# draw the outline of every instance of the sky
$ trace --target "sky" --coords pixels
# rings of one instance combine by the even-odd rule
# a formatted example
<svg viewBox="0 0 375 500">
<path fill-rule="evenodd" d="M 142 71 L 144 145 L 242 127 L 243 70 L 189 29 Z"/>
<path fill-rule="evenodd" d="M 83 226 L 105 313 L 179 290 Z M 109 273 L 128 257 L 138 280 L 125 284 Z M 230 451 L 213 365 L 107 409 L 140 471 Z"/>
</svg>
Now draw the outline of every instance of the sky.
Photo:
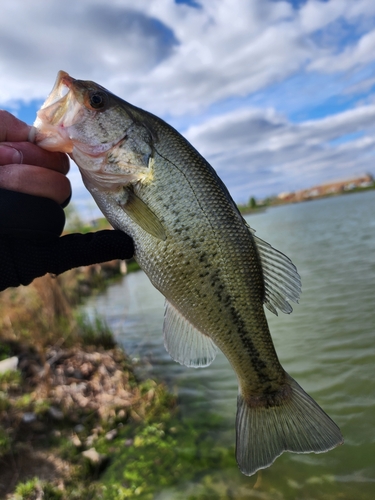
<svg viewBox="0 0 375 500">
<path fill-rule="evenodd" d="M 375 173 L 375 1 L 368 0 L 136 0 L 2 0 L 0 22 L 0 107 L 33 124 L 38 109 L 51 90 L 59 70 L 67 71 L 74 78 L 95 81 L 127 101 L 160 116 L 184 135 L 213 166 L 237 203 L 245 203 L 253 196 L 258 199 L 313 186 L 320 183 L 354 177 L 366 172 Z M 73 203 L 84 217 L 95 217 L 99 213 L 82 183 L 77 167 L 72 162 L 70 176 L 73 189 Z"/>
</svg>

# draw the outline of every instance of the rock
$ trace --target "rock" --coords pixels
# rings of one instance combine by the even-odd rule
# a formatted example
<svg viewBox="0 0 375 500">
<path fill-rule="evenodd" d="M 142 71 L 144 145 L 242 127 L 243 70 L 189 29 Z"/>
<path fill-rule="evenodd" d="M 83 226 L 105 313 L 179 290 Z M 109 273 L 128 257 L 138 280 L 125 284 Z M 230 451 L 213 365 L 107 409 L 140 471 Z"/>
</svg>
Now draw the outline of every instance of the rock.
<svg viewBox="0 0 375 500">
<path fill-rule="evenodd" d="M 101 454 L 97 452 L 95 448 L 91 448 L 82 452 L 82 455 L 86 458 L 93 464 L 97 465 L 102 463 L 106 458 L 106 456 Z"/>
<path fill-rule="evenodd" d="M 3 373 L 5 373 L 7 371 L 12 371 L 16 370 L 18 365 L 18 361 L 19 361 L 17 356 L 14 356 L 0 361 L 0 374 Z"/>
<path fill-rule="evenodd" d="M 22 422 L 26 424 L 30 424 L 36 421 L 37 418 L 35 413 L 29 412 L 25 412 L 22 417 Z"/>
<path fill-rule="evenodd" d="M 86 362 L 81 365 L 80 369 L 82 377 L 87 378 L 89 378 L 92 374 L 94 372 L 94 368 L 91 362 Z"/>
<path fill-rule="evenodd" d="M 45 434 L 47 432 L 47 428 L 44 422 L 36 420 L 30 424 L 30 430 L 35 433 Z"/>
<path fill-rule="evenodd" d="M 51 406 L 48 411 L 49 415 L 55 420 L 56 420 L 60 421 L 64 419 L 64 415 L 62 411 L 59 409 L 53 406 Z"/>
<path fill-rule="evenodd" d="M 82 424 L 78 424 L 74 427 L 74 431 L 77 433 L 80 433 L 84 431 L 85 429 L 84 425 Z"/>
<path fill-rule="evenodd" d="M 78 434 L 73 434 L 71 438 L 71 442 L 74 443 L 72 444 L 78 448 L 82 446 L 82 442 L 81 441 L 77 435 Z"/>
<path fill-rule="evenodd" d="M 126 417 L 126 413 L 124 409 L 120 409 L 117 414 L 117 417 L 122 420 Z"/>
<path fill-rule="evenodd" d="M 121 260 L 120 263 L 120 271 L 122 275 L 125 275 L 127 272 L 127 265 L 125 260 Z"/>
<path fill-rule="evenodd" d="M 76 369 L 75 369 L 73 373 L 73 377 L 79 380 L 82 380 L 84 377 L 81 371 L 82 370 Z"/>
<path fill-rule="evenodd" d="M 112 429 L 111 431 L 107 432 L 105 436 L 106 440 L 110 441 L 114 439 L 117 435 L 118 433 L 117 429 Z"/>
<path fill-rule="evenodd" d="M 88 436 L 85 442 L 85 446 L 90 447 L 92 446 L 94 442 L 97 438 L 97 435 L 95 434 L 90 434 L 92 435 Z"/>
</svg>

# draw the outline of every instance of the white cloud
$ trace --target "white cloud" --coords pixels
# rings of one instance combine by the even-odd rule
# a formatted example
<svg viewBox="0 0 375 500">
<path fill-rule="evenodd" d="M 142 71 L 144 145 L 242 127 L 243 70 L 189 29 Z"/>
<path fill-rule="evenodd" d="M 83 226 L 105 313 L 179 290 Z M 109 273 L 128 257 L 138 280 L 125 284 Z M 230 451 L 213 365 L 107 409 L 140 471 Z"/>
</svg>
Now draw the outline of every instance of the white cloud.
<svg viewBox="0 0 375 500">
<path fill-rule="evenodd" d="M 246 200 L 250 194 L 259 196 L 302 188 L 325 180 L 341 178 L 373 169 L 375 150 L 375 104 L 344 112 L 327 118 L 295 124 L 291 123 L 283 116 L 278 114 L 273 110 L 260 110 L 250 109 L 229 113 L 225 116 L 214 118 L 201 125 L 192 127 L 187 131 L 186 136 L 193 144 L 211 163 L 227 185 L 237 201 Z M 342 137 L 348 138 L 346 143 L 334 142 Z M 359 133 L 364 135 L 357 139 Z M 350 140 L 351 136 L 356 139 Z"/>
<path fill-rule="evenodd" d="M 375 29 L 361 37 L 356 45 L 347 47 L 344 51 L 339 54 L 331 54 L 325 57 L 321 57 L 310 64 L 309 69 L 312 70 L 331 73 L 338 72 L 347 71 L 358 66 L 375 61 Z"/>
<path fill-rule="evenodd" d="M 281 80 L 299 69 L 311 55 L 311 45 L 301 36 L 296 13 L 287 2 L 228 0 L 203 0 L 200 10 L 176 4 L 171 0 L 140 1 L 135 4 L 132 0 L 84 0 L 70 4 L 69 10 L 63 2 L 5 0 L 2 4 L 2 15 L 0 19 L 0 49 L 2 64 L 0 80 L 2 102 L 22 98 L 26 100 L 45 97 L 58 70 L 63 68 L 75 77 L 95 80 L 126 98 L 160 113 L 176 114 L 198 111 L 216 101 L 233 96 L 244 96 L 269 84 Z"/>
<path fill-rule="evenodd" d="M 73 77 L 94 80 L 130 102 L 164 117 L 186 131 L 193 142 L 212 162 L 237 198 L 249 193 L 259 195 L 293 188 L 320 176 L 325 178 L 372 168 L 369 158 L 373 151 L 372 108 L 373 65 L 375 61 L 375 2 L 371 0 L 308 0 L 297 8 L 287 1 L 255 0 L 199 0 L 199 9 L 168 0 L 82 0 L 75 2 L 36 0 L 2 0 L 0 22 L 0 103 L 14 109 L 22 102 L 45 98 L 51 89 L 58 70 L 68 71 Z M 71 176 L 79 199 L 84 197 L 77 172 Z M 345 142 L 345 137 L 362 130 L 364 136 Z M 308 121 L 307 117 L 328 115 L 326 119 Z M 297 114 L 302 123 L 292 123 Z M 347 113 L 337 113 L 347 107 Z"/>
<path fill-rule="evenodd" d="M 331 0 L 327 2 L 319 0 L 310 0 L 303 5 L 299 11 L 299 19 L 304 33 L 313 33 L 314 31 L 321 30 L 341 18 L 354 23 L 360 22 L 366 24 L 370 16 L 375 15 L 375 3 L 371 0 Z"/>
<path fill-rule="evenodd" d="M 244 2 L 240 0 L 224 1 L 209 1 L 205 0 L 201 11 L 196 11 L 183 25 L 185 29 L 176 28 L 176 35 L 181 43 L 175 49 L 171 57 L 163 61 L 148 75 L 144 77 L 141 87 L 134 95 L 134 99 L 147 107 L 156 107 L 159 113 L 180 114 L 190 112 L 196 113 L 213 103 L 234 96 L 244 96 L 272 83 L 279 81 L 296 71 L 310 57 L 310 46 L 300 35 L 298 28 L 292 22 L 294 14 L 291 6 L 283 2 L 275 4 L 264 2 Z M 157 104 L 153 103 L 154 95 L 160 96 Z"/>
<path fill-rule="evenodd" d="M 89 79 L 100 79 L 105 85 L 120 74 L 123 81 L 135 85 L 138 77 L 150 71 L 153 67 L 170 54 L 176 41 L 172 30 L 144 11 L 135 10 L 131 2 L 89 1 L 71 2 L 68 9 L 64 2 L 47 2 L 40 0 L 30 2 L 23 0 L 6 1 L 2 2 L 2 14 L 0 18 L 0 49 L 1 61 L 0 86 L 2 90 L 0 98 L 3 103 L 13 99 L 23 99 L 27 101 L 34 98 L 43 98 L 50 89 L 57 71 L 64 68 L 78 78 Z"/>
<path fill-rule="evenodd" d="M 138 0 L 82 0 L 70 3 L 68 9 L 64 2 L 39 0 L 3 0 L 0 20 L 1 90 L 0 101 L 43 99 L 49 91 L 58 70 L 63 69 L 77 78 L 94 80 L 131 102 L 163 115 L 199 114 L 213 104 L 235 97 L 244 97 L 278 83 L 306 68 L 324 72 L 348 69 L 359 63 L 364 64 L 373 59 L 373 34 L 367 30 L 356 46 L 349 46 L 337 53 L 340 36 L 336 34 L 335 44 L 321 48 L 312 35 L 318 30 L 330 30 L 333 23 L 342 18 L 354 23 L 363 23 L 375 15 L 375 3 L 368 0 L 332 0 L 325 2 L 310 0 L 296 10 L 286 1 L 274 2 L 267 0 L 200 0 L 201 8 L 192 8 L 183 4 L 175 4 L 173 0 Z"/>
</svg>

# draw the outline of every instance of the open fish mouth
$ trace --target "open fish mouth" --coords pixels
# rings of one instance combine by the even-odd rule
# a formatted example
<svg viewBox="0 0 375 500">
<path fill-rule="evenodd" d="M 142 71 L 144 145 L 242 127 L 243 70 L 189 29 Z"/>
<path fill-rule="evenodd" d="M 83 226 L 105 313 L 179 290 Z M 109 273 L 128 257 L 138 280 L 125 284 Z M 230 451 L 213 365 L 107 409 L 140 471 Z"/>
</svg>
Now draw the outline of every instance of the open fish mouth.
<svg viewBox="0 0 375 500">
<path fill-rule="evenodd" d="M 30 132 L 29 137 L 30 142 L 36 142 L 42 147 L 51 151 L 58 151 L 67 153 L 71 153 L 73 149 L 73 142 L 69 134 L 69 127 L 80 121 L 84 111 L 82 104 L 76 98 L 73 88 L 73 84 L 75 80 L 64 71 L 60 71 L 55 82 L 53 89 L 40 109 L 37 113 L 37 118 Z"/>
<path fill-rule="evenodd" d="M 40 109 L 42 110 L 58 102 L 59 100 L 62 105 L 62 99 L 66 97 L 70 90 L 72 86 L 73 80 L 67 73 L 63 71 L 59 71 L 54 86 L 46 100 Z"/>
<path fill-rule="evenodd" d="M 108 151 L 114 146 L 119 144 L 124 139 L 124 134 L 120 134 L 115 140 L 107 142 L 98 143 L 90 137 L 86 137 L 74 126 L 85 120 L 85 114 L 95 114 L 96 111 L 91 108 L 88 102 L 88 96 L 89 91 L 84 82 L 72 78 L 69 74 L 64 71 L 59 71 L 53 88 L 46 100 L 37 113 L 37 117 L 29 134 L 29 141 L 37 143 L 40 147 L 52 151 L 57 151 L 71 154 L 74 148 L 80 151 L 86 155 L 94 158 L 102 155 Z"/>
</svg>

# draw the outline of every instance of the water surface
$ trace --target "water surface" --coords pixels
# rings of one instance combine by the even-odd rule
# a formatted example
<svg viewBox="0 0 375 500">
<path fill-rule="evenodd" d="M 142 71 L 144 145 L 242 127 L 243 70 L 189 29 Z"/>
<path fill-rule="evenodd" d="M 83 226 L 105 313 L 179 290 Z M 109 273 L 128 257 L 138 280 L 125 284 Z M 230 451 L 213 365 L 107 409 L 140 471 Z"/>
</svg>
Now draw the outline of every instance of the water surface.
<svg viewBox="0 0 375 500">
<path fill-rule="evenodd" d="M 285 453 L 258 477 L 246 478 L 235 468 L 223 471 L 212 471 L 214 479 L 223 490 L 223 498 L 316 499 L 372 500 L 375 496 L 375 387 L 374 372 L 375 350 L 374 340 L 375 314 L 375 191 L 274 208 L 246 218 L 259 236 L 289 256 L 296 265 L 302 278 L 303 291 L 299 305 L 295 305 L 293 314 L 275 316 L 267 312 L 273 339 L 280 359 L 284 367 L 339 425 L 345 438 L 345 445 L 325 454 L 300 455 Z M 190 369 L 173 362 L 164 349 L 161 331 L 164 299 L 152 286 L 143 272 L 127 275 L 122 282 L 112 286 L 103 295 L 91 299 L 85 308 L 92 314 L 96 312 L 104 316 L 121 344 L 132 357 L 143 360 L 144 369 L 150 375 L 167 381 L 171 389 L 177 391 L 183 414 L 191 416 L 214 412 L 223 416 L 226 428 L 216 437 L 221 444 L 233 448 L 237 387 L 236 377 L 221 353 L 210 367 L 203 369 Z M 183 498 L 199 496 L 201 485 L 198 477 L 196 482 L 161 493 L 158 498 Z M 226 493 L 225 485 L 232 482 L 237 486 Z"/>
</svg>

